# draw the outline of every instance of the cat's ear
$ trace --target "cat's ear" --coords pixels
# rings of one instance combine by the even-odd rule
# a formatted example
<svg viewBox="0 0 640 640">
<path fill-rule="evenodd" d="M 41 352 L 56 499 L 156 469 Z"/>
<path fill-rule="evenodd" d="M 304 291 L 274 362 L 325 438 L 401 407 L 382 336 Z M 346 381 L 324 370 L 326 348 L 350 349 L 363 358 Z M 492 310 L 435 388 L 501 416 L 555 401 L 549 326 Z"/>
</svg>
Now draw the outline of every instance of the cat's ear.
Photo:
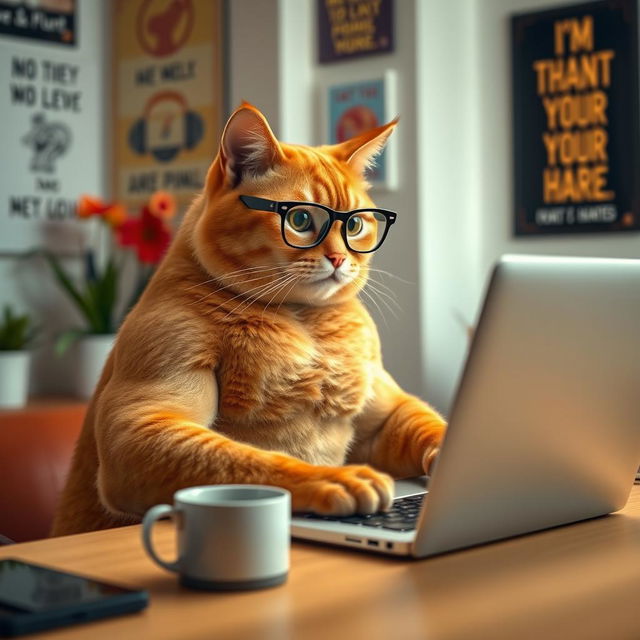
<svg viewBox="0 0 640 640">
<path fill-rule="evenodd" d="M 330 151 L 334 156 L 350 165 L 357 173 L 364 175 L 367 168 L 371 167 L 376 157 L 381 153 L 391 134 L 397 125 L 399 118 L 397 117 L 388 123 L 370 130 L 344 142 L 331 146 Z"/>
<path fill-rule="evenodd" d="M 259 110 L 247 102 L 243 102 L 239 108 L 231 115 L 223 131 L 220 150 L 220 157 L 223 171 L 228 182 L 231 186 L 235 186 L 244 179 L 251 176 L 259 176 L 284 159 L 284 154 L 266 119 Z"/>
</svg>

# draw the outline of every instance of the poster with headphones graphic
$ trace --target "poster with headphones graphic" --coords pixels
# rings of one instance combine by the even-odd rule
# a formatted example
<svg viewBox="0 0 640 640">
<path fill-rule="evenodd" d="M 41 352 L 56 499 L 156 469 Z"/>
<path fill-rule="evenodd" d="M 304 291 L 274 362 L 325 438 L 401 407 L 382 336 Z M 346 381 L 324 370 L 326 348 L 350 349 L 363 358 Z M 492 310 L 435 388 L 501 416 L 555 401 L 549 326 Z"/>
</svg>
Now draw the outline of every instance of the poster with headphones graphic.
<svg viewBox="0 0 640 640">
<path fill-rule="evenodd" d="M 146 105 L 143 116 L 134 123 L 129 132 L 129 147 L 141 155 L 150 154 L 159 162 L 164 163 L 173 161 L 182 150 L 190 150 L 196 147 L 203 137 L 204 127 L 203 119 L 197 112 L 189 110 L 186 100 L 181 94 L 174 91 L 164 91 L 152 96 Z"/>
<path fill-rule="evenodd" d="M 116 141 L 114 151 L 113 187 L 115 197 L 133 207 L 144 201 L 157 189 L 170 191 L 181 204 L 189 202 L 194 192 L 203 186 L 208 168 L 217 148 L 223 110 L 222 81 L 222 50 L 219 0 L 129 0 L 116 2 L 114 12 L 115 89 L 114 130 Z"/>
</svg>

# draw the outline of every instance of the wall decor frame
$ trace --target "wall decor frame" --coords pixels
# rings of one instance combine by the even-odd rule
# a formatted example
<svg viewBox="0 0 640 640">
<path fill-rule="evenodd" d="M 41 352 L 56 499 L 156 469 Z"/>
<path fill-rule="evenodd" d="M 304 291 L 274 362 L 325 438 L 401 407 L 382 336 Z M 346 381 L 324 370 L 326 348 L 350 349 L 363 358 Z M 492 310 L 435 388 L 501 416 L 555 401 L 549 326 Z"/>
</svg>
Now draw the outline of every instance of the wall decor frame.
<svg viewBox="0 0 640 640">
<path fill-rule="evenodd" d="M 0 0 L 0 33 L 16 37 L 68 46 L 75 46 L 77 42 L 77 6 L 78 0 L 31 0 L 27 2 Z"/>
<path fill-rule="evenodd" d="M 316 0 L 318 59 L 321 64 L 330 63 L 366 56 L 388 53 L 394 51 L 394 19 L 395 7 L 394 0 Z"/>
<path fill-rule="evenodd" d="M 13 4 L 11 16 L 17 20 L 17 25 L 43 13 L 48 19 L 22 31 L 6 28 L 0 35 L 0 134 L 5 163 L 0 176 L 0 254 L 17 254 L 44 247 L 59 253 L 77 255 L 82 251 L 89 229 L 76 218 L 76 201 L 85 192 L 99 194 L 104 187 L 104 153 L 102 149 L 103 108 L 100 101 L 103 90 L 102 49 L 88 25 L 92 15 L 96 20 L 103 15 L 100 7 L 84 5 L 84 22 L 79 25 L 77 2 L 62 2 L 59 13 L 44 10 L 45 3 L 5 3 L 0 3 L 0 11 L 6 11 L 6 4 Z M 59 29 L 66 25 L 69 31 L 64 42 L 58 40 Z"/>
<path fill-rule="evenodd" d="M 117 0 L 114 5 L 114 61 L 113 65 L 114 105 L 113 193 L 116 198 L 131 207 L 137 207 L 156 190 L 169 190 L 183 207 L 193 199 L 193 194 L 203 187 L 208 169 L 217 151 L 224 111 L 223 84 L 223 0 Z"/>
<path fill-rule="evenodd" d="M 638 23 L 637 0 L 602 0 L 550 10 L 512 16 L 513 139 L 514 151 L 514 232 L 516 236 L 640 230 L 640 140 L 638 70 Z"/>
<path fill-rule="evenodd" d="M 397 114 L 396 100 L 397 92 L 397 77 L 395 71 L 389 70 L 367 78 L 357 77 L 350 81 L 342 81 L 325 85 L 321 88 L 324 106 L 324 122 L 322 144 L 335 144 L 356 136 L 363 132 L 391 121 Z M 398 189 L 398 168 L 396 135 L 392 135 L 367 176 L 368 181 L 374 189 L 393 190 Z"/>
</svg>

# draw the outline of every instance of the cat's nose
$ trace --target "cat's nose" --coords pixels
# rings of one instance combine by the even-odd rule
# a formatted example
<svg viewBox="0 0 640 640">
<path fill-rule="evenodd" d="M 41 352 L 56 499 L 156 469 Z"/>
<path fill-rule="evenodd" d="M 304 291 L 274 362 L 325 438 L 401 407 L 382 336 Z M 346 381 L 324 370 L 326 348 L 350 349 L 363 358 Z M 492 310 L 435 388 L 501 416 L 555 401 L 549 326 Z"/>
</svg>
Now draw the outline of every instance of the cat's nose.
<svg viewBox="0 0 640 640">
<path fill-rule="evenodd" d="M 333 253 L 325 256 L 331 263 L 335 269 L 339 268 L 344 261 L 346 257 L 343 253 Z"/>
</svg>

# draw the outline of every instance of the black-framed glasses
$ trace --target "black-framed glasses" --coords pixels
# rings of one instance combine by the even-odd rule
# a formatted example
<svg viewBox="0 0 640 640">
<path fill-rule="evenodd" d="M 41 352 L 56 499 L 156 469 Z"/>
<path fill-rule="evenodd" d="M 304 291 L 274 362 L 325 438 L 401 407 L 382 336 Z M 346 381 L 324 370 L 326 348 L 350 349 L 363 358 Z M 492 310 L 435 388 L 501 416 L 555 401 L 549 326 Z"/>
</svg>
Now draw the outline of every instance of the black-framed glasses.
<svg viewBox="0 0 640 640">
<path fill-rule="evenodd" d="M 391 225 L 396 221 L 396 213 L 388 210 L 367 208 L 343 212 L 336 211 L 326 206 L 316 203 L 292 201 L 279 202 L 252 196 L 238 196 L 244 205 L 251 209 L 276 213 L 280 215 L 282 236 L 285 243 L 294 248 L 306 249 L 319 245 L 327 236 L 335 220 L 343 221 L 341 233 L 346 246 L 352 251 L 360 253 L 370 253 L 379 248 L 384 241 Z"/>
</svg>

